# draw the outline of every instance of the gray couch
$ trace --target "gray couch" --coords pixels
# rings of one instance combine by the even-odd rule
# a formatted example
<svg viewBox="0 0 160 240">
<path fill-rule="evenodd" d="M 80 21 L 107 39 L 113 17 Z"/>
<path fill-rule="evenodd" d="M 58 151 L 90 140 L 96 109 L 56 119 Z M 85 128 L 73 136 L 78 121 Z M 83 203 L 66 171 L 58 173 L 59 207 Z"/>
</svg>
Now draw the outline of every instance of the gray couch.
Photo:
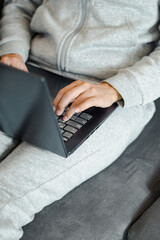
<svg viewBox="0 0 160 240">
<path fill-rule="evenodd" d="M 131 240 L 160 240 L 160 149 L 160 99 L 156 101 L 157 111 L 154 117 L 137 140 L 129 146 L 120 158 L 110 166 L 103 171 L 81 185 L 68 194 L 62 199 L 50 205 L 37 214 L 33 222 L 24 227 L 24 235 L 21 240 L 122 240 L 126 239 Z M 4 154 L 9 154 L 10 149 L 7 149 Z M 0 0 L 0 9 L 2 5 L 2 1 Z"/>
</svg>

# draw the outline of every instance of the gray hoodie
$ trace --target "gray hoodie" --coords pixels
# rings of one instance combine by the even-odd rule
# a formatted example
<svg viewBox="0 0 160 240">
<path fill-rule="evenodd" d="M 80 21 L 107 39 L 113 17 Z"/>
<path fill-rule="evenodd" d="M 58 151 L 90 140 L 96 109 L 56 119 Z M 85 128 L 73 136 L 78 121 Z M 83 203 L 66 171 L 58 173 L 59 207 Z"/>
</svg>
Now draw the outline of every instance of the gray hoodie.
<svg viewBox="0 0 160 240">
<path fill-rule="evenodd" d="M 159 18 L 159 0 L 55 0 L 5 0 L 5 5 L 1 21 L 0 38 L 0 56 L 9 53 L 16 53 L 22 56 L 25 62 L 30 56 L 30 59 L 40 65 L 56 71 L 62 74 L 68 73 L 75 78 L 86 79 L 86 80 L 93 79 L 107 82 L 115 88 L 122 95 L 124 102 L 124 107 L 128 107 L 146 104 L 160 97 L 160 47 L 158 46 L 159 34 L 158 26 Z"/>
</svg>

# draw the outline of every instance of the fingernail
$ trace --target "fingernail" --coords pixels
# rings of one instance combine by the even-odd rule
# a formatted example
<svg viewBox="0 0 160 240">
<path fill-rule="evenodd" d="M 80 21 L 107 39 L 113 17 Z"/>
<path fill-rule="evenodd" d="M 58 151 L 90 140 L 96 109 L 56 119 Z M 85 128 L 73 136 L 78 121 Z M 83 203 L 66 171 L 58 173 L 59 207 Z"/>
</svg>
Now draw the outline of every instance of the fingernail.
<svg viewBox="0 0 160 240">
<path fill-rule="evenodd" d="M 64 116 L 63 119 L 65 121 L 69 120 L 68 119 L 67 116 Z"/>
<path fill-rule="evenodd" d="M 57 115 L 61 115 L 62 114 L 60 110 L 57 110 L 56 113 Z"/>
<path fill-rule="evenodd" d="M 81 110 L 78 108 L 76 110 L 75 108 L 75 113 L 77 113 Z"/>
<path fill-rule="evenodd" d="M 55 112 L 55 107 L 53 105 L 53 109 Z"/>
</svg>

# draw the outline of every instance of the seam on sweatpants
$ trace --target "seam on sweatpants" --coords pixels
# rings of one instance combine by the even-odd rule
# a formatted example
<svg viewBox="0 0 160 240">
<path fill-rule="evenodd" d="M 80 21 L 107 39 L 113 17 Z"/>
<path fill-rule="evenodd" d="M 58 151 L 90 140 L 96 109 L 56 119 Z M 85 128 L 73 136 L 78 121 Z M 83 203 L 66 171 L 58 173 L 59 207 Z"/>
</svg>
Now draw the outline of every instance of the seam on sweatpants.
<svg viewBox="0 0 160 240">
<path fill-rule="evenodd" d="M 0 210 L 1 210 L 12 201 L 14 201 L 18 199 L 20 199 L 24 197 L 30 192 L 34 191 L 38 189 L 42 186 L 58 177 L 64 173 L 71 169 L 80 162 L 86 159 L 96 153 L 96 152 L 101 150 L 104 146 L 104 144 L 101 148 L 90 154 L 86 157 L 80 160 L 65 170 L 53 177 L 46 181 L 42 183 L 37 187 L 30 190 L 26 192 L 25 193 L 23 196 L 21 196 L 11 199 L 5 204 L 0 208 Z"/>
</svg>

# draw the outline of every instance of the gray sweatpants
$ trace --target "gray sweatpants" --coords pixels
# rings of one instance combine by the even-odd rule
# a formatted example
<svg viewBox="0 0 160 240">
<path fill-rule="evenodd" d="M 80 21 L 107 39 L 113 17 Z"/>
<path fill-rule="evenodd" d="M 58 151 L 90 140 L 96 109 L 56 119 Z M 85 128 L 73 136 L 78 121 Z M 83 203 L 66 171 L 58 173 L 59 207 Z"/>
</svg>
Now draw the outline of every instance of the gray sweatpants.
<svg viewBox="0 0 160 240">
<path fill-rule="evenodd" d="M 13 140 L 0 132 L 0 152 L 1 156 L 5 154 L 7 155 L 4 159 L 0 164 L 0 240 L 17 240 L 21 238 L 23 234 L 22 227 L 33 220 L 35 213 L 41 211 L 44 207 L 61 198 L 74 188 L 86 180 L 90 178 L 114 162 L 131 142 L 135 140 L 152 117 L 155 111 L 155 107 L 153 103 L 151 103 L 144 106 L 138 106 L 126 109 L 119 107 L 116 110 L 102 125 L 102 126 L 93 133 L 71 156 L 66 159 L 44 150 L 40 149 L 25 142 L 21 143 L 13 149 L 9 155 L 6 151 L 10 146 Z"/>
</svg>

